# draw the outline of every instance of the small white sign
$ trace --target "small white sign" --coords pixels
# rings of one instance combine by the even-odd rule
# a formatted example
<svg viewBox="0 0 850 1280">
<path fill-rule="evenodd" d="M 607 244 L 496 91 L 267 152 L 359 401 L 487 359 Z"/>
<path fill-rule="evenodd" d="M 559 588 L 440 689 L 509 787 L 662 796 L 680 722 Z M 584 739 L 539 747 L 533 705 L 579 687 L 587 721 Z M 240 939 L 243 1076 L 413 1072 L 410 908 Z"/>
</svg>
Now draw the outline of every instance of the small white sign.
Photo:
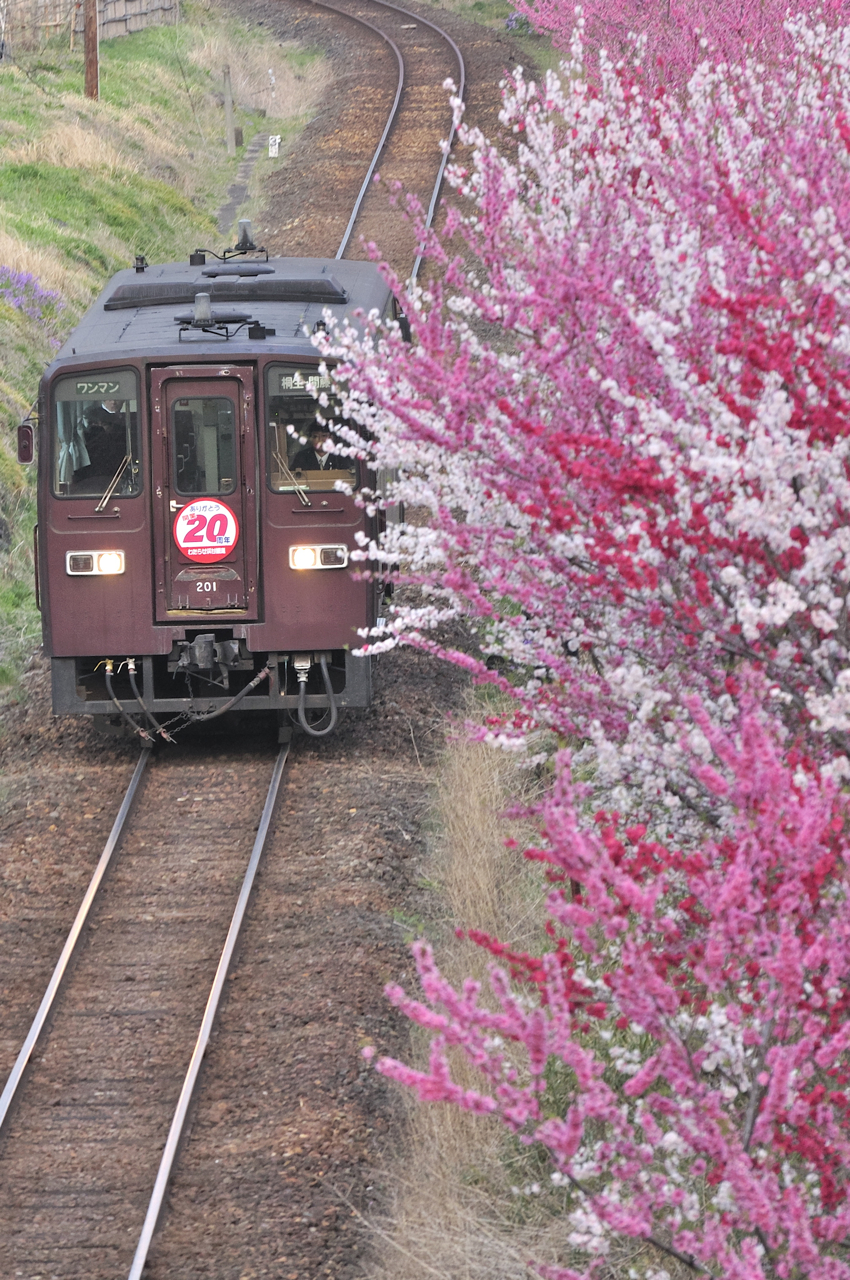
<svg viewBox="0 0 850 1280">
<path fill-rule="evenodd" d="M 281 139 L 281 135 L 272 135 L 269 137 L 268 152 L 269 158 L 278 158 Z"/>
</svg>

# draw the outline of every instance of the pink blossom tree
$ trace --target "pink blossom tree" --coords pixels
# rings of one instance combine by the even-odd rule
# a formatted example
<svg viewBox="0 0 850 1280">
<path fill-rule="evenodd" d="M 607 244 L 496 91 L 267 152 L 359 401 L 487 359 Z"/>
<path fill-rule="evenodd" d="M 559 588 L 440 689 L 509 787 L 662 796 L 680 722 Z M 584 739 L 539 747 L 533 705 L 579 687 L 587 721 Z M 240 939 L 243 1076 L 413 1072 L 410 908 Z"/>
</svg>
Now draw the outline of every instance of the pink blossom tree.
<svg viewBox="0 0 850 1280">
<path fill-rule="evenodd" d="M 748 53 L 769 64 L 793 47 L 784 25 L 789 10 L 815 10 L 832 24 L 841 22 L 842 6 L 839 0 L 826 0 L 825 4 L 789 6 L 788 0 L 586 0 L 579 6 L 564 4 L 562 0 L 516 0 L 515 7 L 536 30 L 548 32 L 557 48 L 568 49 L 579 20 L 591 49 L 606 48 L 614 57 L 631 56 L 636 35 L 643 40 L 641 56 L 645 75 L 670 86 L 684 84 L 709 51 L 714 60 L 736 63 Z"/>
<path fill-rule="evenodd" d="M 615 815 L 586 820 L 566 762 L 542 808 L 543 848 L 527 852 L 550 869 L 549 930 L 556 944 L 540 957 L 508 955 L 512 970 L 492 964 L 489 1004 L 474 981 L 457 990 L 444 980 L 426 943 L 414 947 L 424 1001 L 391 986 L 388 996 L 407 1016 L 433 1033 L 429 1070 L 418 1072 L 389 1057 L 378 1060 L 379 1071 L 415 1089 L 421 1098 L 496 1116 L 527 1145 L 540 1147 L 551 1156 L 553 1182 L 567 1189 L 565 1244 L 572 1246 L 572 1265 L 540 1267 L 548 1280 L 590 1280 L 618 1235 L 647 1239 L 697 1272 L 729 1280 L 803 1277 L 834 1280 L 850 1277 L 850 1131 L 846 1120 L 850 1102 L 850 935 L 847 803 L 827 782 L 791 771 L 783 760 L 778 735 L 750 711 L 731 733 L 717 733 L 696 708 L 714 755 L 715 765 L 691 762 L 700 782 L 721 794 L 734 815 L 723 838 L 687 855 L 647 839 L 644 827 L 620 829 Z M 480 1073 L 481 1089 L 464 1089 L 453 1082 L 449 1057 L 459 1053 Z M 504 955 L 494 940 L 478 935 L 480 943 Z"/>
<path fill-rule="evenodd" d="M 633 817 L 698 811 L 713 800 L 680 766 L 686 694 L 698 694 L 716 724 L 735 714 L 740 671 L 750 664 L 763 670 L 802 753 L 840 777 L 850 772 L 850 638 L 847 612 L 850 409 L 850 27 L 831 34 L 800 19 L 788 25 L 794 51 L 764 83 L 757 65 L 699 70 L 684 100 L 645 95 L 628 70 L 599 57 L 600 89 L 587 82 L 579 36 L 562 76 L 540 88 L 519 78 L 505 99 L 503 119 L 519 138 L 516 158 L 508 158 L 473 129 L 463 133 L 472 161 L 450 174 L 469 211 L 450 213 L 445 236 L 429 240 L 444 281 L 406 296 L 415 342 L 380 327 L 364 340 L 349 332 L 329 336 L 352 414 L 369 426 L 375 468 L 401 477 L 375 501 L 402 501 L 429 509 L 428 524 L 391 523 L 381 544 L 362 549 L 378 565 L 402 564 L 423 595 L 416 607 L 397 607 L 375 650 L 398 641 L 438 647 L 433 631 L 444 619 L 462 616 L 476 629 L 482 652 L 447 655 L 508 692 L 515 711 L 490 728 L 497 737 L 540 725 L 582 740 L 581 765 L 592 769 L 603 802 Z M 455 233 L 466 241 L 465 256 L 450 252 Z"/>
<path fill-rule="evenodd" d="M 391 990 L 400 1008 L 436 1034 L 428 1073 L 384 1060 L 381 1067 L 429 1097 L 496 1114 L 526 1142 L 543 1146 L 570 1194 L 571 1238 L 588 1264 L 548 1275 L 591 1276 L 596 1251 L 618 1233 L 650 1239 L 715 1277 L 849 1277 L 846 1118 L 848 1069 L 846 799 L 841 789 L 850 773 L 850 246 L 850 29 L 793 19 L 769 69 L 745 56 L 734 65 L 700 64 L 674 95 L 646 87 L 638 52 L 620 64 L 587 49 L 579 21 L 561 75 L 537 87 L 518 74 L 505 94 L 503 120 L 517 143 L 508 155 L 473 129 L 461 130 L 470 158 L 449 172 L 459 200 L 428 248 L 440 280 L 405 294 L 414 341 L 379 323 L 321 338 L 348 403 L 351 448 L 365 450 L 381 482 L 367 500 L 392 512 L 399 501 L 428 511 L 425 522 L 391 521 L 379 542 L 361 547 L 364 564 L 419 589 L 367 643 L 375 652 L 400 642 L 435 650 L 505 692 L 509 710 L 492 713 L 477 733 L 502 744 L 572 740 L 573 754 L 557 753 L 537 851 L 556 883 L 549 901 L 552 950 L 493 969 L 490 1008 L 473 982 L 453 992 L 424 945 L 416 950 L 425 1001 Z M 463 1091 L 450 1079 L 449 1050 L 463 1052 L 484 1078 L 480 1091 Z M 475 639 L 464 651 L 441 644 L 439 627 L 462 617 Z M 590 806 L 604 814 L 594 834 L 584 817 Z M 555 1111 L 554 1076 L 569 1099 Z"/>
</svg>

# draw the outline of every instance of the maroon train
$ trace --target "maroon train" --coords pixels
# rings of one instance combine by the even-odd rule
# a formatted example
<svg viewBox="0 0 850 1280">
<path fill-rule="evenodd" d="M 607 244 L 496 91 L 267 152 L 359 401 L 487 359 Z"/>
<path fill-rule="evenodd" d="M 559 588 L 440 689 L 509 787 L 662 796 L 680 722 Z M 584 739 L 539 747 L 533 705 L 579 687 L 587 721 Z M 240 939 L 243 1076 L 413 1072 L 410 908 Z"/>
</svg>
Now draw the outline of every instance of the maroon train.
<svg viewBox="0 0 850 1280">
<path fill-rule="evenodd" d="M 375 536 L 375 523 L 338 484 L 375 484 L 350 457 L 305 445 L 318 412 L 332 423 L 335 404 L 320 408 L 312 391 L 329 387 L 311 338 L 327 310 L 340 319 L 361 312 L 392 316 L 395 300 L 372 263 L 211 255 L 197 250 L 185 264 L 138 265 L 115 275 L 47 369 L 40 389 L 37 566 L 45 652 L 51 658 L 54 712 L 104 717 L 154 735 L 164 721 L 205 719 L 233 708 L 279 713 L 282 723 L 295 716 L 314 734 L 331 730 L 339 708 L 368 706 L 371 690 L 369 658 L 353 656 L 358 630 L 376 623 L 381 585 L 353 576 L 349 560 L 358 533 Z M 32 448 L 24 425 L 19 446 L 23 459 Z"/>
</svg>

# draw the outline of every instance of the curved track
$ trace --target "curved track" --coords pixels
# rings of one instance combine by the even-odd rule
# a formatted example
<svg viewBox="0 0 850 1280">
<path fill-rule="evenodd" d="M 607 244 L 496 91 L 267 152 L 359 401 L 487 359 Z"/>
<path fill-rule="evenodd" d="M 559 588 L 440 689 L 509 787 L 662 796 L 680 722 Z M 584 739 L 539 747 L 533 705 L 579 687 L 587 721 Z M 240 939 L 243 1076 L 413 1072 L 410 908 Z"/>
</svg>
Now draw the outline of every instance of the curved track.
<svg viewBox="0 0 850 1280">
<path fill-rule="evenodd" d="M 363 58 L 351 60 L 335 88 L 343 105 L 335 112 L 334 127 L 327 129 L 321 113 L 305 132 L 302 145 L 290 153 L 268 184 L 273 206 L 264 215 L 263 241 L 274 255 L 366 258 L 372 242 L 401 278 L 415 276 L 420 261 L 414 228 L 390 202 L 409 193 L 417 198 L 429 225 L 433 220 L 448 153 L 439 143 L 453 141 L 454 127 L 444 82 L 450 78 L 463 94 L 467 74 L 461 50 L 451 36 L 423 15 L 380 0 L 305 0 L 309 10 L 327 14 L 360 33 Z M 371 180 L 377 171 L 382 181 L 378 186 Z"/>
<path fill-rule="evenodd" d="M 458 96 L 463 97 L 465 85 L 465 65 L 461 51 L 450 35 L 430 20 L 384 0 L 366 0 L 384 19 L 381 25 L 363 17 L 364 2 L 360 0 L 355 11 L 319 0 L 311 0 L 314 4 L 353 19 L 378 34 L 395 54 L 399 71 L 398 85 L 392 107 L 335 256 L 342 259 L 356 226 L 369 215 L 364 210 L 370 183 L 398 115 L 405 89 L 411 94 L 410 80 L 406 80 L 406 66 L 399 42 L 407 46 L 408 58 L 416 69 L 415 86 L 420 93 L 431 90 L 434 67 L 442 64 L 447 46 L 456 62 L 458 76 L 455 82 Z M 439 163 L 429 199 L 422 202 L 426 229 L 432 225 L 445 169 L 456 129 L 452 119 Z M 404 187 L 403 175 L 396 170 L 416 152 L 417 139 L 413 143 L 396 141 L 396 154 L 387 157 L 391 164 L 390 182 L 399 184 L 404 191 L 415 191 L 414 187 Z M 410 279 L 415 280 L 422 259 L 418 247 Z M 438 104 L 442 81 L 432 89 Z M 368 240 L 368 221 L 361 231 L 361 235 Z M 426 104 L 419 102 L 420 114 Z"/>
</svg>

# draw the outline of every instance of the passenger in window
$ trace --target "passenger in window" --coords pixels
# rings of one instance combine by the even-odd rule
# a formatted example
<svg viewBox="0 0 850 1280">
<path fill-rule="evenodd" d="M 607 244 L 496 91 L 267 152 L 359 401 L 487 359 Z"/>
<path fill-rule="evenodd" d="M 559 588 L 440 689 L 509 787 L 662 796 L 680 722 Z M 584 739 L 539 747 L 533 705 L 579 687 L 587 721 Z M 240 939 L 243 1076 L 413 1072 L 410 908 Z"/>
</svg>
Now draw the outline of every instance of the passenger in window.
<svg viewBox="0 0 850 1280">
<path fill-rule="evenodd" d="M 324 445 L 333 439 L 328 428 L 320 423 L 314 423 L 309 430 L 309 443 L 295 454 L 291 465 L 293 470 L 346 470 L 351 468 L 351 460 L 336 455 L 332 452 L 326 452 Z"/>
</svg>

